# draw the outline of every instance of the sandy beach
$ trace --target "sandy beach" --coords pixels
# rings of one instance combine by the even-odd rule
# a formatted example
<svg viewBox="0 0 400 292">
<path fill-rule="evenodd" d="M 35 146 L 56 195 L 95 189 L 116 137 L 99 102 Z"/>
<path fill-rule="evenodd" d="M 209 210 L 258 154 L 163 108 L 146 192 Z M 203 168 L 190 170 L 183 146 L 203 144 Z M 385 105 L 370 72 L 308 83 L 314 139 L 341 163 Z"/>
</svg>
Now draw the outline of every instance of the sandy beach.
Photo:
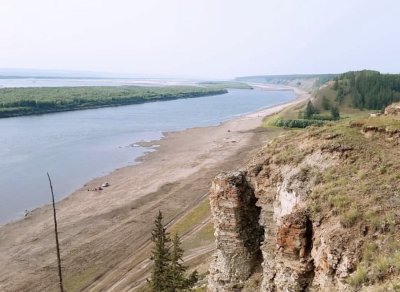
<svg viewBox="0 0 400 292">
<path fill-rule="evenodd" d="M 87 291 L 98 291 L 102 289 L 88 286 L 114 268 L 130 255 L 135 253 L 150 237 L 153 221 L 158 210 L 163 210 L 166 222 L 177 218 L 195 205 L 207 192 L 211 178 L 221 171 L 236 169 L 254 151 L 268 140 L 271 134 L 259 128 L 263 118 L 284 108 L 309 98 L 309 94 L 298 89 L 294 89 L 297 96 L 296 100 L 233 119 L 218 126 L 199 128 L 194 128 L 179 132 L 166 133 L 164 139 L 150 143 L 146 146 L 158 145 L 157 150 L 141 158 L 141 163 L 115 170 L 108 175 L 92 180 L 57 204 L 60 238 L 65 279 L 71 287 L 70 291 L 75 291 L 72 284 L 87 279 L 93 279 L 87 283 Z M 25 218 L 0 227 L 0 291 L 55 291 L 58 281 L 57 277 L 52 216 L 52 209 L 47 205 L 34 210 Z M 87 191 L 99 186 L 106 181 L 111 185 L 101 191 Z M 269 85 L 265 89 L 274 90 Z"/>
</svg>

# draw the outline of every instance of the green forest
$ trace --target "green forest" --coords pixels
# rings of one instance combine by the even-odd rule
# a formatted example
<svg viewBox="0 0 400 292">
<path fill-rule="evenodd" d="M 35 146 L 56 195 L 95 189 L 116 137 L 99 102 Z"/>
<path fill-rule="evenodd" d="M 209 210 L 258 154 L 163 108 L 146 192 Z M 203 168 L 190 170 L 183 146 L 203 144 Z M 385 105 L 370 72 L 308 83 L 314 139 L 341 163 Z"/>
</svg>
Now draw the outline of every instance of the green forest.
<svg viewBox="0 0 400 292">
<path fill-rule="evenodd" d="M 222 94 L 227 93 L 227 89 L 210 87 L 182 86 L 156 87 L 123 86 L 119 87 L 104 86 L 96 87 L 72 87 L 4 88 L 0 89 L 0 118 L 65 111 L 102 107 L 143 103 L 147 102 L 199 97 L 202 96 Z"/>
<path fill-rule="evenodd" d="M 337 95 L 336 99 L 340 104 L 348 94 L 351 98 L 351 102 L 353 107 L 360 109 L 381 110 L 391 103 L 400 101 L 400 74 L 382 74 L 376 71 L 364 70 L 365 71 L 349 72 L 345 73 L 337 77 L 332 88 L 337 91 Z"/>
</svg>

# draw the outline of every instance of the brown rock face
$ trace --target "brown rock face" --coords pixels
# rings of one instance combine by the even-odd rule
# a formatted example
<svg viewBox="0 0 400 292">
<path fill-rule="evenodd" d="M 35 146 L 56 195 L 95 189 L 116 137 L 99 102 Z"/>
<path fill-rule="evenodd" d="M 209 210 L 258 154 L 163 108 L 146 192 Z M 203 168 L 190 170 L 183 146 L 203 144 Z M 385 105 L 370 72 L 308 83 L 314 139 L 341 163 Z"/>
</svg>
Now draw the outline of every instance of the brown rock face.
<svg viewBox="0 0 400 292">
<path fill-rule="evenodd" d="M 278 227 L 277 236 L 277 251 L 289 257 L 296 259 L 304 258 L 311 250 L 312 225 L 304 213 L 299 212 L 299 213 L 290 214 L 283 219 L 283 224 Z"/>
<path fill-rule="evenodd" d="M 245 281 L 250 277 L 254 268 L 260 265 L 260 246 L 263 230 L 258 223 L 260 211 L 260 208 L 256 206 L 256 200 L 252 189 L 246 180 L 244 172 L 235 172 L 230 174 L 222 174 L 216 177 L 212 183 L 210 195 L 210 201 L 217 245 L 217 251 L 210 268 L 209 287 L 209 291 L 241 291 Z"/>
<path fill-rule="evenodd" d="M 279 291 L 303 291 L 310 286 L 314 276 L 314 267 L 312 258 L 310 256 L 312 245 L 312 224 L 304 212 L 298 211 L 282 217 L 282 224 L 277 228 L 276 239 L 275 266 L 276 273 L 274 279 L 275 289 Z"/>
<path fill-rule="evenodd" d="M 344 279 L 350 275 L 355 268 L 361 243 L 350 236 L 340 226 L 338 222 L 327 223 L 322 226 L 320 221 L 312 222 L 309 212 L 309 205 L 312 201 L 309 196 L 319 179 L 318 174 L 330 166 L 343 155 L 344 148 L 327 150 L 322 141 L 319 150 L 309 152 L 298 165 L 288 164 L 277 164 L 268 156 L 259 155 L 248 167 L 246 171 L 221 174 L 213 180 L 210 195 L 210 201 L 216 237 L 217 251 L 210 267 L 208 291 L 348 291 L 349 287 Z M 254 278 L 257 278 L 258 287 L 254 286 Z M 346 147 L 345 152 L 352 151 Z"/>
</svg>

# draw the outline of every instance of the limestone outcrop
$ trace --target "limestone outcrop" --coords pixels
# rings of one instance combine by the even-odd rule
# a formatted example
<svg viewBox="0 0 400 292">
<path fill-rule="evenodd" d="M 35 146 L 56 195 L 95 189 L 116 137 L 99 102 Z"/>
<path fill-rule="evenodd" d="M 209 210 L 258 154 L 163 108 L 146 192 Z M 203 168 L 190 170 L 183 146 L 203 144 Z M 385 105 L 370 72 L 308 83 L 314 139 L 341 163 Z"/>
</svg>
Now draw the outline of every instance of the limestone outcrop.
<svg viewBox="0 0 400 292">
<path fill-rule="evenodd" d="M 334 220 L 326 220 L 322 223 L 322 219 L 312 214 L 312 202 L 311 193 L 321 179 L 321 173 L 344 158 L 348 158 L 348 152 L 353 150 L 351 146 L 339 144 L 327 136 L 316 144 L 305 141 L 284 150 L 291 153 L 290 160 L 283 157 L 282 151 L 271 150 L 270 146 L 263 149 L 244 170 L 221 174 L 213 180 L 210 195 L 210 202 L 215 230 L 217 249 L 210 268 L 208 291 L 250 291 L 242 289 L 255 270 L 263 275 L 256 291 L 350 291 L 350 286 L 343 280 L 355 270 L 362 242 L 353 238 Z M 289 151 L 293 148 L 297 149 L 298 153 Z"/>
<path fill-rule="evenodd" d="M 254 192 L 248 184 L 245 178 L 245 174 L 241 172 L 235 172 L 228 175 L 222 174 L 216 177 L 212 183 L 212 190 L 210 195 L 211 209 L 214 220 L 215 230 L 215 235 L 217 239 L 217 252 L 211 266 L 211 271 L 209 281 L 209 289 L 212 291 L 240 291 L 244 283 L 250 276 L 255 266 L 260 263 L 260 243 L 262 239 L 263 230 L 258 223 L 260 211 L 260 208 L 256 206 L 256 200 Z"/>
</svg>

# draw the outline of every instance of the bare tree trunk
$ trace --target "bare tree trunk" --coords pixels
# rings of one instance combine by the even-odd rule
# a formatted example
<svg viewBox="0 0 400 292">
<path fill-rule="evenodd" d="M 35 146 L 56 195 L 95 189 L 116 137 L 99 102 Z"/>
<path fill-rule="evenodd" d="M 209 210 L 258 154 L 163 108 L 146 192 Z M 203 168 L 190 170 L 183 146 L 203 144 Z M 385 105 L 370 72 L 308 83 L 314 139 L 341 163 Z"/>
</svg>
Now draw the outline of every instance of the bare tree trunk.
<svg viewBox="0 0 400 292">
<path fill-rule="evenodd" d="M 55 231 L 56 247 L 57 253 L 58 267 L 59 281 L 60 291 L 63 292 L 64 292 L 62 275 L 61 262 L 60 252 L 58 235 L 57 222 L 56 214 L 55 201 L 54 197 L 53 188 L 51 180 L 49 173 L 47 173 L 48 178 L 50 186 L 52 198 L 53 209 L 54 225 Z"/>
</svg>

